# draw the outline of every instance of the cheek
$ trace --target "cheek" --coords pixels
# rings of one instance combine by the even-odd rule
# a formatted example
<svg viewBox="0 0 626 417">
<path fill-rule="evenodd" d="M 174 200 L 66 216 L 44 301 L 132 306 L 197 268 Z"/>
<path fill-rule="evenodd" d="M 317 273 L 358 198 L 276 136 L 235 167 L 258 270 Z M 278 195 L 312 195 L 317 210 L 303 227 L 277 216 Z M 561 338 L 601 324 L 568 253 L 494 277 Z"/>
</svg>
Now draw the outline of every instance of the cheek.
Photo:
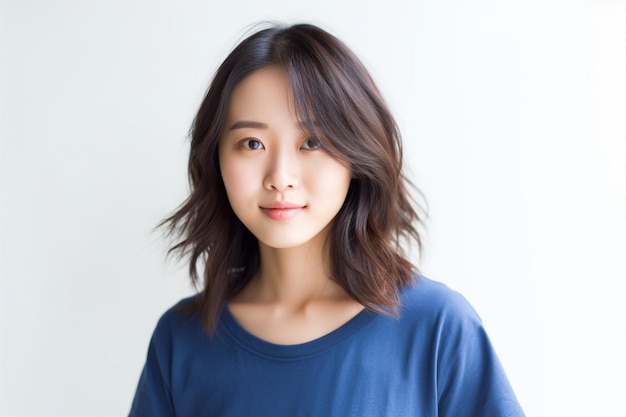
<svg viewBox="0 0 626 417">
<path fill-rule="evenodd" d="M 254 185 L 253 176 L 250 169 L 240 164 L 233 164 L 226 161 L 221 166 L 221 172 L 222 178 L 231 206 L 235 206 L 239 204 L 241 199 L 243 198 L 251 192 Z"/>
<path fill-rule="evenodd" d="M 352 177 L 351 170 L 334 159 L 330 159 L 321 163 L 317 163 L 310 169 L 308 177 L 309 181 L 309 188 L 314 189 L 316 193 L 320 193 L 328 197 L 329 201 L 333 201 L 337 205 L 337 200 L 341 200 L 342 204 L 348 189 Z"/>
</svg>

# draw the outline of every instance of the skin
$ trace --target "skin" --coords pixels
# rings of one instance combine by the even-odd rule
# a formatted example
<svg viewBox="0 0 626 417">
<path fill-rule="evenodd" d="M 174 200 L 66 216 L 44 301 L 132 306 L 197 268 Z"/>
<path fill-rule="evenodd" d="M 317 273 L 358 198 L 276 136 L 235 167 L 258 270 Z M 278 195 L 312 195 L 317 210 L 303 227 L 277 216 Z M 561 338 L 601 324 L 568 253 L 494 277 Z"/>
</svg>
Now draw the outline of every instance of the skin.
<svg viewBox="0 0 626 417">
<path fill-rule="evenodd" d="M 219 145 L 220 169 L 231 207 L 240 220 L 258 238 L 260 254 L 260 268 L 251 281 L 227 306 L 241 325 L 253 334 L 270 342 L 281 344 L 294 344 L 306 342 L 322 336 L 341 326 L 361 311 L 364 307 L 352 299 L 329 276 L 324 245 L 332 222 L 345 200 L 351 178 L 351 168 L 344 163 L 332 157 L 302 129 L 295 115 L 289 81 L 286 73 L 281 67 L 271 66 L 257 70 L 243 80 L 233 91 L 224 133 Z"/>
</svg>

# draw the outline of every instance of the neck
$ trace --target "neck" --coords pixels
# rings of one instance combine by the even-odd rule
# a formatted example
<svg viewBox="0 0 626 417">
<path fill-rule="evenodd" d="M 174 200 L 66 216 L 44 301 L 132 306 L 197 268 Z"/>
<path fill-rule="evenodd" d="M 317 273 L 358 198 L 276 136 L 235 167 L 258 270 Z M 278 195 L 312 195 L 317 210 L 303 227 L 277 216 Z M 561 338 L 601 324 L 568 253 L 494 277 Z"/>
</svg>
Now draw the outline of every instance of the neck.
<svg viewBox="0 0 626 417">
<path fill-rule="evenodd" d="M 313 301 L 338 297 L 345 297 L 345 292 L 340 286 L 330 279 L 330 269 L 326 261 L 323 239 L 316 239 L 303 246 L 283 249 L 268 247 L 259 241 L 260 261 L 259 269 L 252 280 L 242 293 L 241 298 L 252 301 L 282 305 L 286 307 L 300 308 Z"/>
</svg>

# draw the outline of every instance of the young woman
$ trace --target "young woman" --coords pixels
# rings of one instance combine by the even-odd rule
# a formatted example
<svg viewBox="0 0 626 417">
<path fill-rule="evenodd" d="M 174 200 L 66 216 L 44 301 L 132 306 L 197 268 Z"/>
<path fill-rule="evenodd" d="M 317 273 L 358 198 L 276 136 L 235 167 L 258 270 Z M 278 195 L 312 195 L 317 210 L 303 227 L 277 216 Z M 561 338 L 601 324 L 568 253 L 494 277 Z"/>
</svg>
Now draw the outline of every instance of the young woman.
<svg viewBox="0 0 626 417">
<path fill-rule="evenodd" d="M 368 416 L 523 416 L 522 412 L 476 313 L 461 296 L 444 286 L 419 275 L 400 247 L 411 240 L 420 242 L 416 226 L 421 219 L 410 197 L 402 170 L 401 142 L 395 123 L 363 65 L 341 41 L 315 26 L 302 24 L 261 30 L 240 43 L 219 68 L 193 123 L 189 167 L 192 194 L 176 213 L 164 222 L 181 240 L 171 249 L 188 258 L 192 280 L 203 288 L 196 296 L 183 300 L 163 315 L 155 329 L 130 414 L 136 417 L 180 416 L 293 417 Z"/>
</svg>

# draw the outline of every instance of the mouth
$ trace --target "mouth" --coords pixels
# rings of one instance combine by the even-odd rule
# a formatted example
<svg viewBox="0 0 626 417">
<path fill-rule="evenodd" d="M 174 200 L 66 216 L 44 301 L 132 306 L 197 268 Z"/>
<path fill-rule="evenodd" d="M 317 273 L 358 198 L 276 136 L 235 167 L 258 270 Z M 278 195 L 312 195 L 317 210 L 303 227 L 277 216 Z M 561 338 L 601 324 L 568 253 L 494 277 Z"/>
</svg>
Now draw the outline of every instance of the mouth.
<svg viewBox="0 0 626 417">
<path fill-rule="evenodd" d="M 282 221 L 289 220 L 293 218 L 306 208 L 306 205 L 302 205 L 285 202 L 275 202 L 260 207 L 264 214 L 268 216 L 271 220 Z"/>
</svg>

